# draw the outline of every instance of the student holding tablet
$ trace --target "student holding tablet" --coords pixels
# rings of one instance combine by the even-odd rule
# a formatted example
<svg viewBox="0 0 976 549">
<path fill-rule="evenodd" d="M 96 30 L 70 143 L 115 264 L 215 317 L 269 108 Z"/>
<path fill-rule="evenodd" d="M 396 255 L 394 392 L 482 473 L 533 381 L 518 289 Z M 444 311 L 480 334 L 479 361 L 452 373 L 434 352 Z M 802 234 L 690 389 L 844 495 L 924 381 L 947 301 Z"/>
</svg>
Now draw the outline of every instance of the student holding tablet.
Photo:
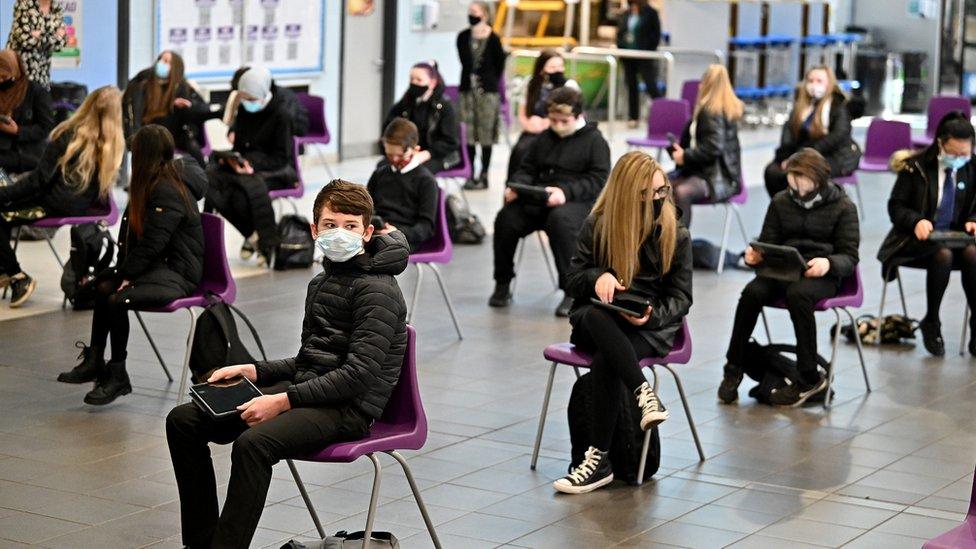
<svg viewBox="0 0 976 549">
<path fill-rule="evenodd" d="M 806 269 L 796 281 L 759 275 L 743 289 L 736 311 L 723 379 L 718 392 L 720 401 L 730 404 L 736 401 L 743 372 L 742 367 L 747 359 L 746 347 L 763 307 L 785 298 L 795 330 L 797 365 L 801 378 L 781 390 L 774 389 L 771 400 L 778 405 L 799 406 L 811 398 L 823 396 L 827 383 L 826 378 L 817 370 L 817 348 L 814 306 L 819 300 L 836 295 L 842 280 L 852 275 L 858 262 L 859 226 L 856 208 L 841 188 L 830 181 L 830 166 L 823 156 L 810 147 L 791 155 L 786 164 L 789 188 L 775 195 L 767 211 L 759 241 L 766 244 L 795 248 L 806 262 Z M 766 259 L 761 252 L 751 246 L 746 249 L 745 263 L 760 269 Z M 779 248 L 784 255 L 790 251 Z"/>
<path fill-rule="evenodd" d="M 668 419 L 668 413 L 647 381 L 639 365 L 639 360 L 651 356 L 664 356 L 670 351 L 676 334 L 691 305 L 692 258 L 689 231 L 678 223 L 670 186 L 660 165 L 648 155 L 635 151 L 624 155 L 616 164 L 590 215 L 583 225 L 567 276 L 567 292 L 574 300 L 570 315 L 573 343 L 593 356 L 592 374 L 598 393 L 592 397 L 596 414 L 591 423 L 590 446 L 582 463 L 553 485 L 557 491 L 572 494 L 586 493 L 610 483 L 613 479 L 608 453 L 621 402 L 617 392 L 622 383 L 633 396 L 633 403 L 640 408 L 642 426 L 645 430 Z M 640 313 L 635 312 L 634 304 L 642 302 Z M 592 299 L 608 306 L 596 305 Z"/>
</svg>

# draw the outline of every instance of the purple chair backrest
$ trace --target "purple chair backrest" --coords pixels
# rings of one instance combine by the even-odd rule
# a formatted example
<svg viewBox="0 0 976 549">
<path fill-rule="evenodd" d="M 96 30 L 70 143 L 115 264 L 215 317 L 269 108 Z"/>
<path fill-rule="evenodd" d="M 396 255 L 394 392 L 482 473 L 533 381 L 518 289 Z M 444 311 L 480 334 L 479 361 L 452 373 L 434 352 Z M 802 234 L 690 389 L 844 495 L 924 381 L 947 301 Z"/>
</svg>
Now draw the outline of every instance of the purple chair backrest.
<svg viewBox="0 0 976 549">
<path fill-rule="evenodd" d="M 411 449 L 417 449 L 423 446 L 427 437 L 427 421 L 421 398 L 418 381 L 416 357 L 416 334 L 413 326 L 407 325 L 407 342 L 405 354 L 398 381 L 385 407 L 380 422 L 395 425 L 404 430 L 413 430 L 413 438 L 410 442 Z"/>
<path fill-rule="evenodd" d="M 876 118 L 870 123 L 867 133 L 864 156 L 871 159 L 887 161 L 895 151 L 911 148 L 911 130 L 910 125 L 904 122 Z"/>
<path fill-rule="evenodd" d="M 453 103 L 457 103 L 459 96 L 459 90 L 458 86 L 444 86 L 443 97 Z"/>
<path fill-rule="evenodd" d="M 846 277 L 842 282 L 837 294 L 839 296 L 851 296 L 857 298 L 863 298 L 863 287 L 859 270 L 855 265 L 855 270 L 853 276 Z"/>
<path fill-rule="evenodd" d="M 317 136 L 330 137 L 325 114 L 325 100 L 321 97 L 301 92 L 296 94 L 300 103 L 304 106 L 308 114 L 309 124 L 308 136 Z"/>
<path fill-rule="evenodd" d="M 930 137 L 934 137 L 938 124 L 945 115 L 953 111 L 962 111 L 968 119 L 971 115 L 971 105 L 969 99 L 963 96 L 951 95 L 938 95 L 930 98 L 927 110 L 927 120 L 926 135 Z"/>
<path fill-rule="evenodd" d="M 683 99 L 655 99 L 651 104 L 648 120 L 648 138 L 665 138 L 669 132 L 677 138 L 680 138 L 685 126 L 690 118 L 690 104 Z"/>
<path fill-rule="evenodd" d="M 700 80 L 688 80 L 683 82 L 681 94 L 681 98 L 688 102 L 689 107 L 693 109 L 694 106 L 697 102 L 698 95 L 700 84 Z"/>
<path fill-rule="evenodd" d="M 424 247 L 430 253 L 437 253 L 445 255 L 448 262 L 453 252 L 453 244 L 450 235 L 446 212 L 446 203 L 447 193 L 443 190 L 439 190 L 438 197 L 438 201 L 437 220 L 434 234 Z"/>
<path fill-rule="evenodd" d="M 224 228 L 223 219 L 215 215 L 202 212 L 201 219 L 204 241 L 204 255 L 203 276 L 198 289 L 205 291 L 210 291 L 223 297 L 226 302 L 232 303 L 236 296 L 236 285 L 228 263 L 224 240 Z"/>
</svg>

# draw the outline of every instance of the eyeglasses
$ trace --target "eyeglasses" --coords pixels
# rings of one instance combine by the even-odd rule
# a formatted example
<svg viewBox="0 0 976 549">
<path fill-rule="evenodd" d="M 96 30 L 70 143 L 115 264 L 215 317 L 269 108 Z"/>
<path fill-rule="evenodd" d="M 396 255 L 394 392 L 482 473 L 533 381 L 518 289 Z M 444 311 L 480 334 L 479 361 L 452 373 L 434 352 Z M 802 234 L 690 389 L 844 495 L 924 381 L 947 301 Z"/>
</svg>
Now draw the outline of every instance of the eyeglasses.
<svg viewBox="0 0 976 549">
<path fill-rule="evenodd" d="M 663 199 L 667 197 L 671 194 L 672 187 L 668 184 L 653 190 L 649 189 L 641 189 L 640 194 L 641 199 L 646 200 L 648 193 L 652 191 L 652 199 Z"/>
</svg>

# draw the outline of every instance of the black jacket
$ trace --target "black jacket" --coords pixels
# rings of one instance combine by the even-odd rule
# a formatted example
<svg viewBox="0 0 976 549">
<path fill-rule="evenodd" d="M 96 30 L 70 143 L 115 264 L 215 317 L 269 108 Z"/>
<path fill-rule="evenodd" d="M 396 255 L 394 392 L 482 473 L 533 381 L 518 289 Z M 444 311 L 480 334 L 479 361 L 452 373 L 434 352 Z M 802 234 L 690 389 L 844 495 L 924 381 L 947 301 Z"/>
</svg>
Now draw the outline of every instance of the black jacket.
<svg viewBox="0 0 976 549">
<path fill-rule="evenodd" d="M 293 90 L 283 86 L 274 85 L 273 95 L 279 96 L 290 115 L 292 126 L 292 131 L 295 136 L 305 136 L 309 129 L 309 113 Z"/>
<path fill-rule="evenodd" d="M 499 92 L 499 82 L 504 69 L 506 53 L 502 47 L 501 41 L 496 33 L 491 32 L 488 37 L 485 51 L 480 65 L 475 75 L 479 77 L 480 88 L 487 92 Z M 473 31 L 469 28 L 459 33 L 456 42 L 457 49 L 462 68 L 459 91 L 471 91 L 471 78 L 474 67 L 474 61 L 471 48 L 471 35 Z"/>
<path fill-rule="evenodd" d="M 795 247 L 806 260 L 825 256 L 830 262 L 830 269 L 826 275 L 840 279 L 852 275 L 859 260 L 858 250 L 860 238 L 858 215 L 853 203 L 838 185 L 831 183 L 820 193 L 823 198 L 809 210 L 794 202 L 788 191 L 781 191 L 774 196 L 766 214 L 759 241 L 768 243 Z"/>
<path fill-rule="evenodd" d="M 776 149 L 774 161 L 780 163 L 802 148 L 813 148 L 828 160 L 831 166 L 831 176 L 848 175 L 855 168 L 860 157 L 860 151 L 851 136 L 851 124 L 846 97 L 841 93 L 834 93 L 830 98 L 831 102 L 828 121 L 828 133 L 818 139 L 812 139 L 807 129 L 802 128 L 795 134 L 791 123 L 795 112 L 790 112 L 790 120 L 783 127 L 780 146 Z"/>
<path fill-rule="evenodd" d="M 914 234 L 915 225 L 922 219 L 934 221 L 938 204 L 938 159 L 933 159 L 927 162 L 917 157 L 896 158 L 893 165 L 899 171 L 887 205 L 892 228 L 883 242 L 878 253 L 878 258 L 882 263 L 882 274 L 893 278 L 892 267 L 925 257 L 939 250 L 939 245 L 929 241 L 919 241 Z M 955 201 L 955 216 L 950 228 L 954 230 L 963 230 L 966 222 L 976 222 L 976 155 L 965 166 L 956 172 L 955 182 L 964 186 L 963 199 Z"/>
<path fill-rule="evenodd" d="M 204 242 L 200 215 L 195 202 L 188 203 L 178 192 L 176 182 L 160 181 L 148 198 L 142 236 L 138 237 L 129 230 L 128 206 L 123 217 L 119 234 L 119 252 L 117 266 L 119 274 L 128 280 L 177 286 L 186 292 L 192 291 L 201 281 L 203 270 Z M 197 163 L 189 159 L 183 162 L 183 182 L 189 191 L 191 200 L 196 201 L 204 196 L 207 186 L 207 178 Z"/>
<path fill-rule="evenodd" d="M 47 139 L 55 124 L 51 95 L 43 86 L 30 81 L 23 102 L 13 110 L 12 117 L 20 129 L 16 135 L 0 132 L 0 167 L 12 174 L 30 171 L 36 167 L 44 151 Z"/>
<path fill-rule="evenodd" d="M 203 123 L 208 119 L 219 116 L 220 112 L 211 112 L 209 106 L 192 87 L 184 80 L 178 87 L 174 97 L 188 99 L 191 103 L 190 107 L 180 109 L 171 107 L 169 114 L 162 118 L 152 121 L 169 129 L 176 139 L 183 135 L 193 139 L 200 143 L 202 138 L 199 133 L 202 129 Z M 124 134 L 128 143 L 132 135 L 143 126 L 143 118 L 146 106 L 146 85 L 151 81 L 152 69 L 143 69 L 127 85 L 122 98 Z"/>
<path fill-rule="evenodd" d="M 387 161 L 383 159 L 366 184 L 374 203 L 374 213 L 403 233 L 412 250 L 429 239 L 434 235 L 437 218 L 439 191 L 436 180 L 424 166 L 417 166 L 406 173 L 394 172 Z"/>
<path fill-rule="evenodd" d="M 736 122 L 727 119 L 721 115 L 700 111 L 697 116 L 697 124 L 695 130 L 695 147 L 691 149 L 691 122 L 685 127 L 680 142 L 684 152 L 684 163 L 680 170 L 681 177 L 696 176 L 700 177 L 708 183 L 711 202 L 721 202 L 738 193 L 741 187 L 741 155 Z"/>
<path fill-rule="evenodd" d="M 639 21 L 635 35 L 637 50 L 657 50 L 661 36 L 661 28 L 660 19 L 657 10 L 644 3 L 639 10 Z M 619 17 L 616 44 L 618 48 L 626 49 L 630 47 L 626 42 L 628 31 L 628 20 L 631 14 L 628 8 Z"/>
<path fill-rule="evenodd" d="M 407 97 L 403 98 L 391 108 L 385 119 L 381 133 L 394 118 L 401 117 L 410 120 L 417 126 L 419 133 L 419 144 L 422 149 L 431 152 L 432 160 L 425 165 L 434 174 L 457 165 L 461 159 L 460 152 L 459 123 L 452 104 L 443 97 L 443 85 L 439 84 L 429 99 L 419 103 Z"/>
<path fill-rule="evenodd" d="M 608 144 L 598 129 L 596 122 L 588 122 L 585 126 L 566 138 L 562 138 L 550 129 L 543 132 L 535 139 L 517 171 L 511 178 L 512 182 L 543 187 L 548 186 L 556 186 L 562 189 L 568 202 L 593 203 L 603 188 L 610 173 L 610 152 Z"/>
<path fill-rule="evenodd" d="M 269 385 L 282 380 L 291 380 L 294 384 L 288 387 L 287 394 L 292 407 L 350 404 L 369 417 L 379 419 L 397 382 L 406 349 L 406 306 L 394 276 L 405 270 L 409 255 L 406 240 L 402 234 L 395 232 L 382 236 L 374 236 L 366 246 L 365 253 L 343 263 L 324 262 L 325 269 L 309 283 L 299 353 L 293 358 L 256 363 L 259 385 Z"/>
<path fill-rule="evenodd" d="M 661 273 L 659 243 L 656 236 L 649 237 L 641 246 L 639 253 L 639 270 L 627 291 L 642 296 L 652 302 L 652 312 L 649 320 L 643 327 L 635 327 L 661 357 L 672 349 L 673 340 L 692 304 L 692 256 L 690 232 L 680 224 L 676 236 L 675 252 L 669 272 Z M 595 284 L 598 278 L 609 270 L 596 259 L 594 251 L 594 229 L 596 218 L 590 215 L 580 231 L 576 252 L 573 256 L 567 278 L 567 294 L 575 299 L 569 318 L 574 327 L 579 323 L 587 307 L 593 306 L 589 300 L 595 296 Z"/>
<path fill-rule="evenodd" d="M 293 166 L 293 143 L 292 114 L 278 86 L 274 86 L 271 101 L 259 112 L 251 113 L 242 108 L 239 108 L 232 130 L 235 134 L 233 150 L 245 157 L 257 172 L 272 172 Z"/>
</svg>

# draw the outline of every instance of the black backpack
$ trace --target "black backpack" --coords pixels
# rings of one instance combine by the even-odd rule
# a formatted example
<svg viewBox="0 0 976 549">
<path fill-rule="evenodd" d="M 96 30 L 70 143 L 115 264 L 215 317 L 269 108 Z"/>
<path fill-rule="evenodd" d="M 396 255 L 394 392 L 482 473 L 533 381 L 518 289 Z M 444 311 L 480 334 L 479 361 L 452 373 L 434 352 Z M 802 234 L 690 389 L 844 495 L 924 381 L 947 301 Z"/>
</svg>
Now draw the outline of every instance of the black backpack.
<svg viewBox="0 0 976 549">
<path fill-rule="evenodd" d="M 254 363 L 255 359 L 241 341 L 232 312 L 237 313 L 247 324 L 263 357 L 266 354 L 254 328 L 238 309 L 211 294 L 208 298 L 209 304 L 198 318 L 192 344 L 189 365 L 194 383 L 203 383 L 213 370 L 230 365 Z"/>
<path fill-rule="evenodd" d="M 447 195 L 446 204 L 446 211 L 449 234 L 453 244 L 479 244 L 484 240 L 486 232 L 478 217 L 470 211 L 465 201 L 455 194 Z"/>
<path fill-rule="evenodd" d="M 795 360 L 786 355 L 795 355 L 797 346 L 789 344 L 780 344 L 762 345 L 752 339 L 747 344 L 745 356 L 750 357 L 749 361 L 743 365 L 743 372 L 751 378 L 760 383 L 749 391 L 749 396 L 764 404 L 771 405 L 771 395 L 773 390 L 783 388 L 788 384 L 787 379 L 791 383 L 799 383 L 800 375 Z M 822 373 L 829 375 L 829 362 L 823 357 L 818 354 L 817 359 L 818 366 Z M 811 399 L 807 402 L 821 402 L 823 397 L 817 397 Z"/>
<path fill-rule="evenodd" d="M 274 270 L 283 270 L 305 268 L 310 267 L 314 260 L 314 242 L 311 235 L 307 218 L 297 215 L 283 215 L 278 225 L 279 242 L 275 250 L 274 265 Z"/>
<path fill-rule="evenodd" d="M 110 266 L 115 254 L 115 244 L 108 230 L 101 223 L 88 223 L 72 226 L 70 230 L 71 249 L 68 262 L 64 266 L 60 284 L 66 298 L 76 310 L 92 309 L 94 305 L 95 293 L 94 280 L 96 276 Z"/>
<path fill-rule="evenodd" d="M 637 484 L 638 470 L 645 434 L 640 425 L 640 415 L 634 398 L 621 382 L 617 398 L 621 399 L 620 411 L 609 451 L 614 478 L 632 484 Z M 594 391 L 592 374 L 588 372 L 577 379 L 573 386 L 567 411 L 572 449 L 571 451 L 572 461 L 570 471 L 583 461 L 585 452 L 592 444 L 590 437 L 592 419 L 594 414 L 592 402 Z M 660 438 L 656 425 L 652 430 L 645 468 L 643 482 L 652 477 L 659 469 L 661 453 Z"/>
</svg>

